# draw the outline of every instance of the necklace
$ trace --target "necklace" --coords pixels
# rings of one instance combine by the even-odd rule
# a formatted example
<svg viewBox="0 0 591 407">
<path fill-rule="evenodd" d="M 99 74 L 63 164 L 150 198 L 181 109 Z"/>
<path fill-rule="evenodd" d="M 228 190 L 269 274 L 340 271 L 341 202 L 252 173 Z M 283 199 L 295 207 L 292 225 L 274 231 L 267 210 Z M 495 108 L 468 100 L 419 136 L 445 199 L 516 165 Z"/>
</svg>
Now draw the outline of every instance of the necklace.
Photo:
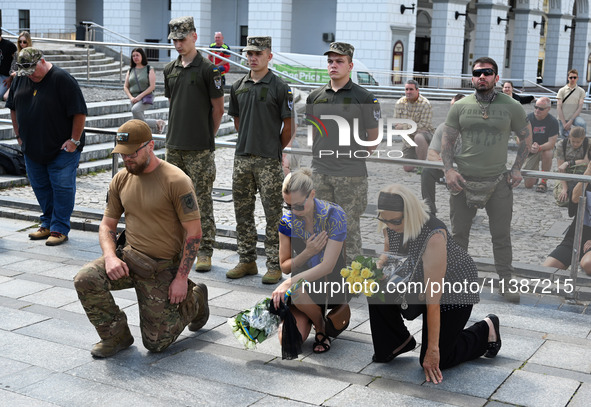
<svg viewBox="0 0 591 407">
<path fill-rule="evenodd" d="M 476 98 L 477 102 L 479 105 L 481 109 L 482 114 L 482 118 L 486 120 L 487 119 L 489 118 L 488 113 L 488 109 L 489 107 L 496 97 L 497 93 L 495 92 L 493 95 L 493 96 L 486 106 L 483 106 L 481 102 L 479 101 L 477 97 Z"/>
</svg>

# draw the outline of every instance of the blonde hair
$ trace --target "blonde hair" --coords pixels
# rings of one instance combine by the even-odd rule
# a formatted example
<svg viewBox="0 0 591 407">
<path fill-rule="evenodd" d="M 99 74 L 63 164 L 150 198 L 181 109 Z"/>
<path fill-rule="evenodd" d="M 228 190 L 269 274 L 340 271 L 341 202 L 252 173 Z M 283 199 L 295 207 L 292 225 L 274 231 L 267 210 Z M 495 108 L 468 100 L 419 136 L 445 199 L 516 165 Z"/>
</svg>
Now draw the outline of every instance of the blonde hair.
<svg viewBox="0 0 591 407">
<path fill-rule="evenodd" d="M 301 168 L 297 170 L 288 174 L 285 178 L 283 182 L 282 189 L 282 193 L 289 194 L 293 192 L 300 192 L 304 195 L 308 194 L 312 191 L 314 187 L 312 179 L 313 170 L 310 168 Z"/>
<path fill-rule="evenodd" d="M 581 127 L 577 126 L 573 126 L 570 131 L 569 136 L 571 136 L 576 139 L 584 138 L 586 135 L 585 129 Z"/>
<path fill-rule="evenodd" d="M 32 47 L 32 41 L 30 33 L 27 31 L 23 31 L 18 35 L 17 40 L 17 52 L 19 52 L 24 48 L 28 47 Z M 27 42 L 27 46 L 26 47 L 22 47 L 20 42 L 20 38 L 24 36 Z"/>
<path fill-rule="evenodd" d="M 404 203 L 403 217 L 404 216 L 403 244 L 418 237 L 424 224 L 428 221 L 430 216 L 428 212 L 428 207 L 425 202 L 417 197 L 408 187 L 398 184 L 392 184 L 379 191 L 381 192 L 399 195 Z M 378 230 L 381 231 L 387 226 L 381 222 L 378 226 Z M 382 210 L 378 210 L 378 215 L 382 214 Z"/>
</svg>

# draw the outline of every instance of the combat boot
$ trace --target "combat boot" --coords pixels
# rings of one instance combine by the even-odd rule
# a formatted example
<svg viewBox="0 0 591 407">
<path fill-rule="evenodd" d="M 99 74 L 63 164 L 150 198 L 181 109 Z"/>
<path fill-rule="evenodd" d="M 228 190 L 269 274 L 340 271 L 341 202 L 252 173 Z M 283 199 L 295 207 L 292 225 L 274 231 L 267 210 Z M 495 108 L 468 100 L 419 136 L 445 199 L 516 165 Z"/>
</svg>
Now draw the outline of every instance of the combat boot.
<svg viewBox="0 0 591 407">
<path fill-rule="evenodd" d="M 188 326 L 189 331 L 197 331 L 203 327 L 207 323 L 210 314 L 208 302 L 208 290 L 206 285 L 202 283 L 198 283 L 193 289 L 194 292 L 197 296 L 198 311 L 195 317 Z"/>
<path fill-rule="evenodd" d="M 204 256 L 198 256 L 197 261 L 195 265 L 195 270 L 198 272 L 206 272 L 211 270 L 211 258 L 212 257 L 203 255 Z"/>
<path fill-rule="evenodd" d="M 120 351 L 125 349 L 129 347 L 134 343 L 134 339 L 130 332 L 129 328 L 130 327 L 126 326 L 123 332 L 118 335 L 102 341 L 94 345 L 91 351 L 92 356 L 98 358 L 105 358 L 110 357 L 114 355 Z"/>
<path fill-rule="evenodd" d="M 263 284 L 275 284 L 279 282 L 281 278 L 282 274 L 281 270 L 279 269 L 275 269 L 277 270 L 268 270 L 266 274 L 263 276 L 262 281 Z"/>
<path fill-rule="evenodd" d="M 258 274 L 258 269 L 255 261 L 247 263 L 240 262 L 237 266 L 230 270 L 226 273 L 226 277 L 232 279 L 236 279 L 241 278 L 247 275 L 254 275 Z"/>
</svg>

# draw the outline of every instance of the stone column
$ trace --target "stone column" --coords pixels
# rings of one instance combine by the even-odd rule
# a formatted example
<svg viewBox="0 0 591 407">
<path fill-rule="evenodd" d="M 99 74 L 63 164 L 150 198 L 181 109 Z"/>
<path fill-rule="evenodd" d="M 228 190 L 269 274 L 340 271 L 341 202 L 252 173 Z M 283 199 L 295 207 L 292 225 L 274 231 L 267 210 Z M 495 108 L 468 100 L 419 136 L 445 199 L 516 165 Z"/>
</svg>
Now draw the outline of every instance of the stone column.
<svg viewBox="0 0 591 407">
<path fill-rule="evenodd" d="M 103 25 L 107 28 L 113 31 L 133 39 L 140 40 L 141 30 L 141 0 L 104 0 L 103 5 Z"/>
<path fill-rule="evenodd" d="M 210 36 L 211 30 L 211 0 L 173 0 L 171 4 L 171 19 L 172 19 L 184 16 L 193 16 L 197 35 L 198 35 L 197 45 L 206 46 L 210 44 L 211 40 Z M 173 54 L 178 55 L 175 51 Z"/>
<path fill-rule="evenodd" d="M 462 73 L 462 65 L 464 49 L 466 16 L 459 16 L 455 18 L 456 12 L 466 14 L 466 6 L 469 0 L 433 0 L 433 10 L 431 32 L 430 64 L 429 69 L 431 73 L 440 73 L 452 75 L 458 75 Z M 437 84 L 431 80 L 430 85 L 441 87 L 461 87 L 461 79 L 450 79 L 444 78 Z"/>
<path fill-rule="evenodd" d="M 586 89 L 587 77 L 587 61 L 590 50 L 588 45 L 591 41 L 591 28 L 590 23 L 591 19 L 588 17 L 576 18 L 575 19 L 576 24 L 574 42 L 572 52 L 572 67 L 567 68 L 569 69 L 573 68 L 578 70 L 579 76 L 578 84 Z"/>
<path fill-rule="evenodd" d="M 543 81 L 543 84 L 547 86 L 565 86 L 567 73 L 570 68 L 568 65 L 570 44 L 570 30 L 565 31 L 565 26 L 571 26 L 573 15 L 553 14 L 547 14 L 548 20 L 546 38 L 546 44 Z"/>
<path fill-rule="evenodd" d="M 541 22 L 543 14 L 539 11 L 534 11 L 523 9 L 515 9 L 515 16 L 513 40 L 512 61 L 511 77 L 515 79 L 514 86 L 530 86 L 536 83 L 540 38 L 541 25 L 537 25 L 535 29 L 533 27 L 534 21 Z M 525 80 L 520 82 L 521 79 Z"/>
<path fill-rule="evenodd" d="M 498 66 L 499 70 L 498 74 L 502 77 L 503 73 L 506 38 L 506 29 L 507 21 L 501 21 L 498 24 L 498 18 L 507 18 L 508 6 L 501 4 L 493 4 L 489 1 L 476 4 L 477 12 L 475 41 L 474 54 L 474 59 L 481 57 L 489 57 L 495 60 Z"/>
<path fill-rule="evenodd" d="M 272 36 L 272 50 L 282 52 L 290 52 L 291 44 L 292 10 L 292 0 L 250 0 L 248 10 L 248 36 Z"/>
</svg>

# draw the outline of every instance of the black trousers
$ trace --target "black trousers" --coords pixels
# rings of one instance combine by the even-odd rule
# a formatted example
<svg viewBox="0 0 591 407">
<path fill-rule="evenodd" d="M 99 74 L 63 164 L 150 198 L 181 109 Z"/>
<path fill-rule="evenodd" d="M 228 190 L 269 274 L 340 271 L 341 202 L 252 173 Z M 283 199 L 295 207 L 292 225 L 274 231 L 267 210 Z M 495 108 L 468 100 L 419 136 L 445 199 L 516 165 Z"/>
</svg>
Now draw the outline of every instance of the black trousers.
<svg viewBox="0 0 591 407">
<path fill-rule="evenodd" d="M 488 324 L 484 321 L 479 321 L 468 328 L 464 329 L 472 311 L 472 305 L 462 308 L 441 312 L 441 322 L 439 343 L 440 357 L 440 369 L 450 368 L 466 361 L 480 357 L 486 352 L 488 341 Z M 387 357 L 409 337 L 410 333 L 406 327 L 402 318 L 399 305 L 393 304 L 385 304 L 378 301 L 369 303 L 370 326 L 372 334 L 372 340 L 376 357 L 381 358 Z M 428 331 L 426 315 L 423 315 L 422 341 L 420 355 L 420 364 L 422 365 L 427 348 L 428 338 Z"/>
<path fill-rule="evenodd" d="M 421 189 L 422 197 L 428 205 L 431 213 L 435 215 L 437 210 L 436 209 L 435 199 L 436 189 L 436 185 L 439 181 L 444 175 L 444 171 L 434 168 L 424 168 L 421 175 Z"/>
</svg>

